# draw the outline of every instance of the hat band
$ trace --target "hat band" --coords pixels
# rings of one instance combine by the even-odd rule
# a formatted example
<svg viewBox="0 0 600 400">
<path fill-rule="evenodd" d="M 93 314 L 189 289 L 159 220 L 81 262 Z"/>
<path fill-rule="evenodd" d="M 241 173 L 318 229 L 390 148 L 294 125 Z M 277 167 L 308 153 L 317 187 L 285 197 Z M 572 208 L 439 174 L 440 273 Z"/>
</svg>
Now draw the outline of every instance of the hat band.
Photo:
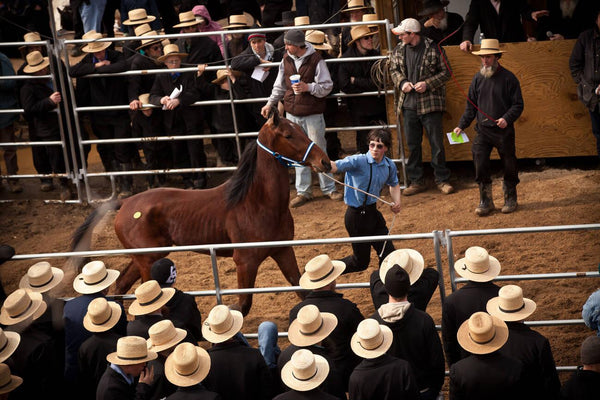
<svg viewBox="0 0 600 400">
<path fill-rule="evenodd" d="M 43 63 L 44 62 L 44 58 L 42 57 L 40 62 L 39 62 L 35 64 L 29 64 L 30 67 L 34 67 L 39 65 Z"/>
<path fill-rule="evenodd" d="M 109 321 L 111 319 L 112 315 L 112 308 L 110 308 L 109 312 L 109 316 L 103 322 L 97 323 L 92 320 L 92 322 L 93 324 L 98 326 L 103 325 Z"/>
<path fill-rule="evenodd" d="M 130 17 L 129 22 L 141 21 L 142 20 L 148 19 L 148 17 L 146 14 L 145 16 L 136 18 L 131 18 Z"/>
<path fill-rule="evenodd" d="M 335 269 L 332 264 L 332 267 L 329 272 L 325 275 L 316 279 L 308 279 L 312 282 L 317 282 L 321 281 L 325 279 L 333 273 Z"/>
<path fill-rule="evenodd" d="M 473 338 L 470 332 L 469 333 L 469 338 L 474 342 L 481 345 L 486 344 L 490 342 L 495 338 L 496 334 L 496 332 L 494 332 L 494 334 L 489 340 L 483 341 L 478 341 Z"/>
<path fill-rule="evenodd" d="M 33 287 L 37 288 L 42 287 L 48 284 L 53 280 L 54 276 L 52 275 L 49 280 L 41 284 L 32 284 L 30 279 L 29 284 L 32 288 Z"/>
<path fill-rule="evenodd" d="M 315 329 L 309 332 L 308 331 L 304 331 L 301 329 L 299 330 L 301 334 L 305 335 L 309 335 L 313 334 L 319 330 L 323 325 L 323 319 L 321 319 L 321 321 L 318 327 Z"/>
<path fill-rule="evenodd" d="M 121 359 L 122 360 L 141 360 L 147 358 L 147 354 L 143 356 L 129 357 L 123 357 L 117 354 L 117 358 Z"/>
<path fill-rule="evenodd" d="M 105 271 L 105 276 L 100 279 L 100 280 L 93 282 L 86 282 L 84 278 L 84 283 L 87 285 L 96 285 L 105 280 L 108 276 L 108 271 Z"/>
<path fill-rule="evenodd" d="M 315 372 L 310 377 L 306 378 L 298 378 L 295 374 L 293 370 L 292 372 L 292 376 L 296 379 L 300 381 L 308 381 L 315 377 L 316 376 L 318 372 L 318 368 L 315 368 Z"/>
<path fill-rule="evenodd" d="M 10 318 L 14 318 L 12 319 L 18 318 L 28 312 L 28 311 L 32 305 L 33 302 L 31 298 L 29 298 L 29 302 L 27 306 L 24 311 L 21 312 L 15 315 L 10 315 L 9 313 Z"/>
<path fill-rule="evenodd" d="M 523 303 L 519 308 L 510 310 L 503 309 L 502 307 L 498 306 L 499 310 L 505 313 L 515 313 L 520 311 L 525 308 L 525 304 L 523 301 Z"/>
<path fill-rule="evenodd" d="M 233 22 L 228 25 L 232 26 L 248 26 L 244 23 L 238 22 Z"/>
<path fill-rule="evenodd" d="M 194 374 L 199 370 L 200 366 L 200 362 L 198 362 L 195 369 L 192 372 L 188 373 L 182 373 L 178 371 L 177 372 L 179 375 L 184 376 L 189 376 Z"/>
<path fill-rule="evenodd" d="M 483 274 L 489 271 L 489 265 L 488 268 L 485 270 L 480 272 L 474 271 L 468 268 L 466 264 L 463 264 L 463 270 L 466 270 L 474 274 Z"/>
<path fill-rule="evenodd" d="M 501 50 L 498 48 L 480 48 L 480 51 L 485 50 L 492 50 L 498 52 Z"/>
<path fill-rule="evenodd" d="M 151 300 L 146 302 L 139 302 L 140 306 L 145 306 L 153 303 L 157 301 L 163 294 L 162 290 L 161 290 L 158 295 Z"/>
<path fill-rule="evenodd" d="M 370 351 L 372 351 L 378 348 L 383 344 L 384 340 L 384 336 L 383 335 L 379 335 L 381 336 L 381 339 L 377 345 L 373 347 L 369 348 L 364 347 L 361 340 L 358 341 L 359 346 L 365 350 Z"/>
<path fill-rule="evenodd" d="M 180 25 L 182 23 L 197 22 L 199 23 L 199 22 L 196 18 L 192 19 L 191 19 L 180 21 Z"/>
<path fill-rule="evenodd" d="M 1 348 L 0 346 L 0 354 L 8 345 L 9 341 L 7 337 L 5 337 L 6 340 L 2 346 Z"/>
</svg>

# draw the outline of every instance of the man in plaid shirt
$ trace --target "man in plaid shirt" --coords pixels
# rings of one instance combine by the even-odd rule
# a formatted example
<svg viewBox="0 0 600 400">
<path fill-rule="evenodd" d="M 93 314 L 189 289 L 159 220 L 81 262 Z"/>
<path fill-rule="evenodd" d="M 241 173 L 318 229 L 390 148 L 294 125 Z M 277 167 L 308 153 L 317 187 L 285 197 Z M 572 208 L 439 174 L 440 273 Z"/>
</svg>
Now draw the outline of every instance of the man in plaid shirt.
<svg viewBox="0 0 600 400">
<path fill-rule="evenodd" d="M 390 65 L 391 76 L 400 93 L 397 108 L 397 113 L 402 113 L 405 134 L 410 154 L 406 166 L 407 175 L 411 185 L 402 192 L 406 197 L 426 190 L 423 174 L 421 141 L 424 127 L 431 146 L 431 164 L 434 170 L 435 181 L 439 190 L 446 195 L 455 191 L 449 182 L 450 172 L 446 165 L 443 137 L 442 117 L 445 106 L 445 84 L 450 75 L 438 50 L 433 41 L 420 34 L 421 27 L 419 22 L 411 17 L 402 21 L 400 25 L 392 30 L 401 40 L 392 53 Z"/>
</svg>

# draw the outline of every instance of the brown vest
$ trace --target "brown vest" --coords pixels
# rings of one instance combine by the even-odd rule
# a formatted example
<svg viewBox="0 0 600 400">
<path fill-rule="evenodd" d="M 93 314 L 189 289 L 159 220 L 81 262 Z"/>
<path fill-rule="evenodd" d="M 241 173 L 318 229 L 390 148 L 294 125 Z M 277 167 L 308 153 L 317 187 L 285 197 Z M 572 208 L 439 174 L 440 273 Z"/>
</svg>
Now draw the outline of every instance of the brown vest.
<svg viewBox="0 0 600 400">
<path fill-rule="evenodd" d="M 315 81 L 316 67 L 322 58 L 317 51 L 306 58 L 298 71 L 295 66 L 294 60 L 286 53 L 283 58 L 284 68 L 284 73 L 286 89 L 284 96 L 284 107 L 285 111 L 295 116 L 305 116 L 324 113 L 326 106 L 326 98 L 319 98 L 312 95 L 308 92 L 305 92 L 295 95 L 291 87 L 290 76 L 296 74 L 300 74 L 301 80 L 306 83 L 311 83 Z"/>
</svg>

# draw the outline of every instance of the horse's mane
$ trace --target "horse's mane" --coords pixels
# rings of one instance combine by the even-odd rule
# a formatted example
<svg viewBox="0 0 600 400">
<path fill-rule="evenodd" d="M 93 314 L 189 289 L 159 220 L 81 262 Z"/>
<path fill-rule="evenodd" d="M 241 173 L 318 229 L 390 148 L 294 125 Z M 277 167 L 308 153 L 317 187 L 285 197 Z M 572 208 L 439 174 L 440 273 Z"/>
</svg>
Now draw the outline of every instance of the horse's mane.
<svg viewBox="0 0 600 400">
<path fill-rule="evenodd" d="M 235 172 L 228 182 L 226 190 L 226 197 L 227 207 L 231 208 L 243 201 L 247 194 L 249 189 L 252 185 L 256 170 L 257 150 L 257 145 L 256 141 L 251 141 L 246 147 L 238 164 L 237 170 Z"/>
</svg>

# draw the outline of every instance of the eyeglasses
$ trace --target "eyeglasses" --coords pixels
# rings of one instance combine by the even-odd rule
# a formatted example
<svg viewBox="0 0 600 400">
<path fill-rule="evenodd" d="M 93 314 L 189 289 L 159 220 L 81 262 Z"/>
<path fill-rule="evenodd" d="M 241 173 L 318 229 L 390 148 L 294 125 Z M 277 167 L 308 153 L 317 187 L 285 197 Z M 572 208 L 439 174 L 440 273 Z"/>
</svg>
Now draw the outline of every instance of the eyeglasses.
<svg viewBox="0 0 600 400">
<path fill-rule="evenodd" d="M 366 37 L 360 38 L 363 40 L 367 40 L 365 41 L 372 40 L 374 39 L 373 35 L 371 35 Z"/>
<path fill-rule="evenodd" d="M 370 143 L 369 144 L 369 148 L 377 148 L 379 150 L 383 149 L 384 145 L 385 144 L 372 142 Z"/>
<path fill-rule="evenodd" d="M 162 49 L 162 46 L 158 45 L 153 45 L 155 46 L 151 46 L 149 49 L 149 50 L 153 50 L 154 51 Z"/>
</svg>

